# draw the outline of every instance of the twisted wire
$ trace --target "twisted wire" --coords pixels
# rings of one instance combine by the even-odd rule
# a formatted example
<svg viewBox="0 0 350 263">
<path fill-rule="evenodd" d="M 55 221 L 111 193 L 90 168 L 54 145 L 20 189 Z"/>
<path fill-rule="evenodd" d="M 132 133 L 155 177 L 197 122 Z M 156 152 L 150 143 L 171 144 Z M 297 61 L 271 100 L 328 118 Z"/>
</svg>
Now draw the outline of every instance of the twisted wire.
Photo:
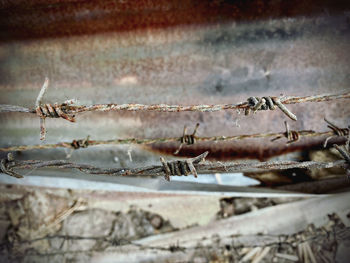
<svg viewBox="0 0 350 263">
<path fill-rule="evenodd" d="M 62 118 L 67 120 L 71 122 L 75 122 L 75 120 L 74 115 L 66 112 L 66 106 L 68 106 L 68 104 L 67 103 L 59 104 L 55 103 L 54 105 L 50 104 L 43 104 L 42 106 L 42 100 L 48 88 L 49 83 L 49 79 L 45 77 L 45 81 L 39 93 L 35 103 L 35 112 L 40 119 L 40 140 L 45 140 L 46 132 L 45 118 L 49 117 L 50 118 Z"/>
<path fill-rule="evenodd" d="M 208 153 L 206 152 L 196 157 L 189 159 L 195 168 L 196 169 L 191 171 L 195 176 L 199 173 L 218 173 L 248 172 L 272 170 L 283 170 L 295 168 L 308 169 L 317 169 L 337 167 L 348 169 L 349 164 L 344 159 L 331 162 L 306 161 L 302 162 L 290 161 L 279 161 L 257 162 L 201 162 Z M 70 169 L 77 169 L 85 173 L 93 175 L 124 176 L 165 176 L 166 179 L 171 176 L 178 176 L 177 171 L 172 172 L 169 167 L 162 162 L 162 166 L 156 165 L 132 169 L 118 168 L 102 168 L 90 165 L 73 163 L 65 160 L 54 160 L 50 161 L 36 160 L 31 160 L 19 161 L 21 160 L 5 161 L 1 160 L 1 164 L 6 163 L 5 171 L 2 171 L 11 176 L 15 176 L 6 172 L 15 169 L 34 169 L 47 168 Z"/>
<path fill-rule="evenodd" d="M 12 153 L 9 153 L 6 159 L 2 159 L 0 162 L 0 172 L 1 172 L 10 176 L 17 178 L 22 178 L 24 177 L 14 172 L 12 167 L 14 164 L 14 159 Z"/>
<path fill-rule="evenodd" d="M 197 139 L 196 134 L 197 130 L 199 126 L 199 123 L 197 123 L 194 130 L 192 134 L 186 134 L 187 132 L 187 128 L 188 127 L 184 126 L 183 135 L 180 139 L 180 145 L 178 149 L 174 152 L 175 155 L 179 153 L 182 148 L 182 147 L 185 143 L 187 145 L 191 145 L 195 144 Z"/>
<path fill-rule="evenodd" d="M 46 117 L 53 118 L 62 118 L 67 120 L 71 122 L 76 122 L 74 117 L 76 116 L 65 113 L 65 108 L 67 104 L 59 104 L 55 103 L 54 105 L 50 104 L 46 104 L 42 105 L 36 107 L 36 111 L 37 115 L 41 118 L 48 118 Z"/>
<path fill-rule="evenodd" d="M 294 114 L 289 111 L 287 107 L 285 107 L 279 98 L 275 97 L 266 96 L 261 98 L 257 97 L 252 97 L 248 98 L 248 106 L 245 111 L 245 115 L 249 115 L 251 110 L 252 110 L 254 114 L 256 111 L 261 110 L 275 110 L 276 106 L 290 118 L 296 122 L 297 118 Z"/>
<path fill-rule="evenodd" d="M 338 136 L 341 137 L 347 137 L 347 143 L 346 141 L 347 146 L 349 145 L 350 135 L 350 126 L 349 126 L 346 128 L 340 128 L 336 125 L 331 122 L 325 118 L 324 119 L 328 125 L 326 126 L 332 130 L 332 135 L 326 138 L 325 142 L 324 143 L 324 148 L 326 148 L 329 140 L 333 138 Z"/>
<path fill-rule="evenodd" d="M 185 160 L 179 160 L 170 162 L 166 162 L 164 158 L 160 156 L 160 160 L 163 166 L 164 174 L 165 172 L 164 178 L 168 181 L 170 181 L 170 176 L 182 176 L 182 175 L 186 176 L 189 174 L 193 174 L 196 179 L 197 177 L 197 172 L 195 166 L 194 168 L 194 164 L 197 164 L 204 160 L 206 156 L 207 156 L 209 152 L 208 151 L 196 157 Z"/>
<path fill-rule="evenodd" d="M 192 105 L 188 106 L 178 105 L 154 104 L 153 105 L 135 104 L 99 104 L 88 106 L 73 106 L 75 105 L 69 107 L 69 113 L 75 114 L 90 111 L 119 111 L 123 110 L 128 111 L 149 111 L 172 112 L 192 111 L 203 112 L 212 112 L 225 110 L 240 109 L 244 109 L 250 107 L 247 101 L 235 104 L 200 105 Z M 292 104 L 308 102 L 320 102 L 341 99 L 350 99 L 350 91 L 342 94 L 324 94 L 311 96 L 297 97 L 299 96 L 291 97 L 281 97 L 280 102 L 284 104 Z"/>
<path fill-rule="evenodd" d="M 299 131 L 289 131 L 294 134 L 291 134 L 286 136 L 286 132 L 274 133 L 246 134 L 242 135 L 228 136 L 222 136 L 200 137 L 195 136 L 193 142 L 208 142 L 229 141 L 249 139 L 260 138 L 276 137 L 271 140 L 274 141 L 284 137 L 288 139 L 288 143 L 293 143 L 297 137 L 300 139 L 300 137 L 310 137 L 331 136 L 335 135 L 333 131 L 320 132 L 316 132 L 312 130 L 301 130 Z M 181 144 L 181 138 L 177 137 L 169 137 L 167 138 L 153 138 L 155 139 L 147 138 L 128 138 L 124 139 L 102 140 L 94 140 L 86 139 L 74 140 L 83 142 L 82 141 L 86 140 L 84 145 L 91 147 L 91 146 L 106 145 L 119 145 L 128 144 L 147 145 L 157 143 L 164 143 L 177 142 L 180 140 Z M 49 144 L 27 145 L 4 147 L 0 148 L 0 151 L 6 152 L 13 151 L 23 151 L 39 149 L 69 148 L 76 149 L 73 145 L 74 139 L 73 142 L 61 142 L 54 144 Z"/>
<path fill-rule="evenodd" d="M 76 149 L 83 148 L 87 148 L 89 145 L 89 140 L 90 136 L 86 136 L 88 137 L 85 139 L 75 140 L 71 141 L 73 142 L 69 145 L 76 150 Z"/>
<path fill-rule="evenodd" d="M 199 105 L 192 105 L 188 106 L 159 104 L 150 105 L 136 104 L 97 104 L 89 106 L 82 106 L 74 105 L 75 102 L 58 104 L 59 103 L 42 105 L 42 99 L 48 87 L 49 81 L 47 77 L 37 97 L 35 105 L 35 109 L 31 110 L 20 106 L 8 105 L 0 104 L 0 112 L 20 112 L 35 113 L 40 119 L 40 139 L 45 140 L 46 131 L 45 118 L 62 118 L 75 123 L 75 114 L 90 111 L 101 111 L 105 112 L 110 111 L 149 111 L 172 112 L 190 111 L 211 112 L 234 109 L 245 109 L 248 116 L 251 109 L 255 112 L 259 110 L 275 110 L 275 105 L 290 118 L 295 121 L 297 118 L 294 114 L 289 111 L 284 104 L 291 104 L 307 102 L 319 102 L 340 99 L 346 99 L 350 98 L 350 91 L 342 94 L 324 94 L 311 96 L 297 97 L 279 97 L 281 98 L 266 96 L 262 98 L 254 97 L 250 97 L 247 101 L 236 104 Z"/>
<path fill-rule="evenodd" d="M 80 105 L 67 105 L 65 109 L 65 114 L 74 114 L 91 111 L 101 111 L 105 112 L 110 111 L 149 111 L 172 112 L 192 111 L 201 112 L 212 112 L 226 110 L 241 109 L 245 109 L 253 107 L 248 101 L 244 101 L 236 104 L 227 104 L 205 105 L 191 105 L 187 106 L 181 105 L 153 104 L 154 105 L 134 104 L 116 104 L 112 103 L 108 104 L 97 104 L 88 106 Z M 350 99 L 350 92 L 346 92 L 341 94 L 325 94 L 306 96 L 286 96 L 278 98 L 276 97 L 263 97 L 265 101 L 264 105 L 266 104 L 270 109 L 270 99 L 283 111 L 280 105 L 283 104 L 292 104 L 310 102 L 321 102 L 342 99 Z M 36 109 L 32 110 L 23 107 L 10 105 L 0 105 L 0 112 L 23 112 L 36 113 Z M 44 83 L 48 83 L 48 81 Z"/>
<path fill-rule="evenodd" d="M 299 131 L 291 130 L 290 131 L 289 125 L 287 121 L 285 121 L 284 124 L 285 124 L 286 132 L 282 134 L 279 135 L 271 140 L 271 142 L 278 140 L 283 137 L 287 138 L 287 145 L 295 142 L 299 141 L 301 135 Z M 304 132 L 312 132 L 310 133 L 314 132 L 310 130 L 308 131 L 301 131 Z"/>
</svg>

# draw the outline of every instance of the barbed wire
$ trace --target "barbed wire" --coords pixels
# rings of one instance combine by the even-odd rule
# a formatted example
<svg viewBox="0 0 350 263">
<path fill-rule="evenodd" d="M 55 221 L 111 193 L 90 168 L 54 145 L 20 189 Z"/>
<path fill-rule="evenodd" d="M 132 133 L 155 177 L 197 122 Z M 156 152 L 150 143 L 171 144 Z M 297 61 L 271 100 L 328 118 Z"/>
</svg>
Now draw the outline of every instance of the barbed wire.
<svg viewBox="0 0 350 263">
<path fill-rule="evenodd" d="M 245 109 L 250 107 L 248 102 L 241 102 L 237 104 L 229 104 L 207 105 L 193 105 L 189 106 L 177 105 L 155 104 L 154 105 L 134 104 L 99 104 L 88 106 L 80 106 L 68 105 L 66 109 L 67 114 L 75 114 L 90 111 L 104 111 L 102 112 L 111 111 L 151 111 L 170 112 L 193 111 L 208 112 L 212 112 L 224 110 L 241 109 Z M 313 96 L 295 97 L 297 96 L 289 97 L 284 97 L 280 98 L 280 102 L 284 104 L 293 104 L 307 102 L 317 102 L 328 101 L 337 99 L 341 99 L 350 98 L 350 91 L 342 94 L 325 94 Z M 33 110 L 30 112 L 35 113 Z"/>
<path fill-rule="evenodd" d="M 30 169 L 47 168 L 70 169 L 77 169 L 85 173 L 95 175 L 122 176 L 164 176 L 167 181 L 170 176 L 175 176 L 186 175 L 179 166 L 183 163 L 192 162 L 195 172 L 190 169 L 192 174 L 199 173 L 215 173 L 219 172 L 223 173 L 242 172 L 256 171 L 273 170 L 283 170 L 295 168 L 308 169 L 317 169 L 337 167 L 348 169 L 349 165 L 348 160 L 339 160 L 332 162 L 302 161 L 304 162 L 288 161 L 249 162 L 211 162 L 203 161 L 203 160 L 209 152 L 206 152 L 196 157 L 171 162 L 177 162 L 180 173 L 176 170 L 169 173 L 163 165 L 156 165 L 130 169 L 128 168 L 102 168 L 86 164 L 80 164 L 63 160 L 52 160 L 48 161 L 40 160 L 14 160 L 13 157 L 2 160 L 1 172 L 14 177 L 19 178 L 24 177 L 13 171 L 15 169 Z"/>
<path fill-rule="evenodd" d="M 156 104 L 147 105 L 143 104 L 116 104 L 112 103 L 108 104 L 97 104 L 88 106 L 70 105 L 67 103 L 56 105 L 65 105 L 64 112 L 70 115 L 92 111 L 100 111 L 104 112 L 113 111 L 148 111 L 171 112 L 193 111 L 200 112 L 212 112 L 226 110 L 254 108 L 248 101 L 233 104 L 200 105 L 178 105 Z M 350 99 L 350 92 L 339 94 L 324 94 L 308 96 L 284 96 L 279 98 L 280 102 L 284 104 L 293 104 L 309 102 L 321 102 L 342 99 Z M 10 105 L 0 104 L 0 112 L 21 112 L 37 114 L 37 110 L 14 105 Z M 44 116 L 48 118 L 53 116 Z M 277 97 L 269 97 L 273 99 Z"/>
<path fill-rule="evenodd" d="M 328 140 L 336 136 L 341 136 L 333 130 L 324 132 L 316 132 L 312 130 L 299 130 L 301 131 L 290 130 L 287 122 L 285 122 L 286 128 L 286 132 L 272 133 L 246 134 L 242 135 L 226 136 L 219 136 L 201 137 L 195 136 L 195 132 L 189 135 L 185 134 L 186 126 L 182 137 L 154 138 L 130 138 L 106 140 L 90 140 L 88 135 L 86 139 L 76 139 L 71 142 L 61 142 L 54 144 L 25 145 L 5 147 L 0 148 L 0 151 L 4 152 L 17 151 L 25 151 L 39 149 L 71 148 L 75 150 L 81 148 L 86 148 L 91 146 L 104 145 L 121 145 L 128 144 L 145 145 L 159 143 L 180 142 L 180 145 L 178 149 L 174 154 L 178 154 L 183 145 L 192 145 L 198 142 L 212 142 L 229 141 L 249 139 L 275 137 L 270 141 L 275 141 L 281 138 L 285 137 L 287 140 L 286 144 L 296 143 L 301 137 L 311 137 L 328 136 L 326 140 Z M 343 134 L 350 129 L 348 128 L 340 128 L 336 126 L 338 130 L 343 130 Z M 197 124 L 194 131 L 197 131 L 199 124 Z"/>
<path fill-rule="evenodd" d="M 171 112 L 193 111 L 200 112 L 212 112 L 225 110 L 244 109 L 247 116 L 251 111 L 255 112 L 259 110 L 273 110 L 277 107 L 292 120 L 296 121 L 297 117 L 286 108 L 285 104 L 292 104 L 308 102 L 319 102 L 340 99 L 346 99 L 350 98 L 350 91 L 342 94 L 324 94 L 309 96 L 286 96 L 278 97 L 266 96 L 261 98 L 255 97 L 248 98 L 247 101 L 234 104 L 200 105 L 188 105 L 190 106 L 180 105 L 154 104 L 153 105 L 137 104 L 117 104 L 113 103 L 107 104 L 97 104 L 88 106 L 80 105 L 76 105 L 73 99 L 60 104 L 46 104 L 42 105 L 42 99 L 48 87 L 49 81 L 47 77 L 41 89 L 35 103 L 35 109 L 30 109 L 19 106 L 11 105 L 0 105 L 0 112 L 23 112 L 35 114 L 40 118 L 40 124 L 41 130 L 40 135 L 40 139 L 44 141 L 46 132 L 45 123 L 45 118 L 62 118 L 75 123 L 75 115 L 79 113 L 94 111 L 100 111 L 104 112 L 113 111 L 148 111 Z"/>
</svg>

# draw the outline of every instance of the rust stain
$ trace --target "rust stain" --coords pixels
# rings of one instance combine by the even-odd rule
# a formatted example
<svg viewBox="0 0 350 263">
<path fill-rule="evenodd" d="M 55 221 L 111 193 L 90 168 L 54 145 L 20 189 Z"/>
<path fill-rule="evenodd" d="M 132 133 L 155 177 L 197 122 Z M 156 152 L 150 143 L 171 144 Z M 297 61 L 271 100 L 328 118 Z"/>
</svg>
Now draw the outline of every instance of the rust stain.
<svg viewBox="0 0 350 263">
<path fill-rule="evenodd" d="M 230 1 L 220 0 L 214 1 L 206 0 L 200 1 L 190 0 L 168 1 L 170 0 L 128 1 L 66 1 L 54 0 L 28 1 L 19 0 L 0 3 L 0 41 L 8 41 L 18 39 L 53 38 L 77 35 L 95 34 L 105 32 L 117 32 L 151 28 L 163 28 L 182 25 L 195 25 L 227 22 L 232 21 L 251 21 L 271 18 L 307 16 L 325 13 L 325 9 L 329 13 L 339 13 L 349 9 L 350 3 L 346 1 L 337 1 L 325 0 L 321 1 L 311 0 L 303 1 L 299 0 L 291 1 L 254 0 L 244 1 L 240 0 Z"/>
<path fill-rule="evenodd" d="M 206 151 L 210 151 L 206 159 L 216 161 L 228 161 L 246 159 L 253 159 L 261 161 L 266 161 L 273 157 L 281 156 L 289 153 L 316 150 L 322 150 L 325 137 L 323 138 L 311 138 L 303 139 L 299 142 L 287 145 L 283 143 L 271 143 L 267 140 L 260 140 L 255 143 L 251 140 L 236 142 L 203 143 L 199 143 L 195 145 L 185 146 L 182 148 L 180 153 L 176 155 L 174 153 L 178 148 L 178 144 L 171 143 L 165 144 L 156 144 L 143 146 L 144 149 L 162 155 L 170 155 L 180 157 L 194 157 Z M 327 149 L 334 143 L 341 144 L 345 144 L 345 138 L 335 138 L 330 140 Z"/>
</svg>

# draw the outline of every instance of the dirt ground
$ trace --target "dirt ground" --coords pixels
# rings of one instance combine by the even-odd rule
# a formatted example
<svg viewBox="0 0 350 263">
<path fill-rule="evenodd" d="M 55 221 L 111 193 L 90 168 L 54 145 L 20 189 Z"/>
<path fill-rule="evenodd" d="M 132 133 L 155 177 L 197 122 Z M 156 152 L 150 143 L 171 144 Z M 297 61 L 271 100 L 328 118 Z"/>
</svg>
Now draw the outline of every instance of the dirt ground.
<svg viewBox="0 0 350 263">
<path fill-rule="evenodd" d="M 116 193 L 100 193 L 84 190 L 75 191 L 63 189 L 27 187 L 8 185 L 1 185 L 0 252 L 1 262 L 110 262 L 109 253 L 120 253 L 119 249 L 129 251 L 134 255 L 132 262 L 263 262 L 339 262 L 348 255 L 348 250 L 350 238 L 350 231 L 336 214 L 329 214 L 327 224 L 317 228 L 311 224 L 301 232 L 285 235 L 275 235 L 264 233 L 258 233 L 254 235 L 237 235 L 222 239 L 218 235 L 211 236 L 206 240 L 199 240 L 196 246 L 189 247 L 175 241 L 172 245 L 165 247 L 137 243 L 144 238 L 186 229 L 190 229 L 200 224 L 194 224 L 179 228 L 173 226 L 172 222 L 162 215 L 137 206 L 137 202 L 126 210 L 121 210 L 117 205 L 114 211 L 106 202 L 113 203 Z M 218 208 L 211 220 L 219 222 L 224 218 L 232 217 L 253 212 L 264 208 L 301 200 L 301 198 L 217 198 Z M 159 253 L 163 255 L 155 260 L 142 256 Z M 168 209 L 178 209 L 175 205 Z M 122 257 L 118 262 L 124 262 Z"/>
</svg>

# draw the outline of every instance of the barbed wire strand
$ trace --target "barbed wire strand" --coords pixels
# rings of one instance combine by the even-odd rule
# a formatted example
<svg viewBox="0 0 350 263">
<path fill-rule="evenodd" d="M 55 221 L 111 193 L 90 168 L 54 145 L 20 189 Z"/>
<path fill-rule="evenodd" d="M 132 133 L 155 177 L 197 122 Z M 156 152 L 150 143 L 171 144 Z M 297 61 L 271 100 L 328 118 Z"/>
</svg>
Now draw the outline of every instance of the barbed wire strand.
<svg viewBox="0 0 350 263">
<path fill-rule="evenodd" d="M 149 111 L 172 112 L 190 111 L 211 112 L 225 110 L 240 109 L 244 109 L 249 107 L 248 102 L 243 102 L 236 104 L 229 104 L 207 105 L 193 105 L 189 106 L 177 105 L 155 104 L 154 105 L 134 104 L 99 104 L 88 106 L 79 106 L 71 105 L 67 107 L 66 111 L 70 114 L 75 114 L 90 111 L 118 111 L 122 110 L 129 111 Z M 292 104 L 308 102 L 320 102 L 333 100 L 340 99 L 346 99 L 350 98 L 350 91 L 342 94 L 325 94 L 313 96 L 295 97 L 284 97 L 280 98 L 280 102 L 284 104 Z"/>
<path fill-rule="evenodd" d="M 104 112 L 111 111 L 148 111 L 171 112 L 193 111 L 202 112 L 212 112 L 225 110 L 242 109 L 252 109 L 253 111 L 264 110 L 264 107 L 270 99 L 274 101 L 277 106 L 281 103 L 284 104 L 292 104 L 308 102 L 320 102 L 341 99 L 350 99 L 350 92 L 346 92 L 341 94 L 324 94 L 308 96 L 283 96 L 279 98 L 275 97 L 264 97 L 257 101 L 259 102 L 253 104 L 248 101 L 241 102 L 236 104 L 199 105 L 178 105 L 156 104 L 149 105 L 141 104 L 117 104 L 113 103 L 107 104 L 97 104 L 88 106 L 72 105 L 68 105 L 68 103 L 60 104 L 66 106 L 62 110 L 65 114 L 70 115 L 91 111 L 100 111 Z M 0 107 L 0 112 L 25 112 L 37 114 L 37 109 L 31 110 L 23 107 L 10 105 L 2 105 Z M 37 96 L 42 98 L 44 92 L 40 92 L 41 96 Z M 36 99 L 40 105 L 41 100 Z M 48 82 L 47 78 L 44 83 Z M 252 97 L 248 99 L 255 98 L 257 97 Z M 50 117 L 49 115 L 44 117 Z"/>
<path fill-rule="evenodd" d="M 43 149 L 66 148 L 74 149 L 85 148 L 89 146 L 108 145 L 119 145 L 128 144 L 145 145 L 159 143 L 180 142 L 181 147 L 174 153 L 177 154 L 181 149 L 183 144 L 188 144 L 184 142 L 184 137 L 181 137 L 155 138 L 127 138 L 123 139 L 101 140 L 90 140 L 89 137 L 85 139 L 75 140 L 71 142 L 61 142 L 54 144 L 23 145 L 17 146 L 4 147 L 0 148 L 0 151 L 4 152 L 15 151 L 23 151 L 39 149 Z M 199 137 L 192 135 L 184 135 L 187 136 L 195 136 L 192 144 L 195 142 L 213 142 L 228 141 L 249 139 L 260 138 L 264 138 L 275 137 L 270 141 L 274 141 L 284 137 L 288 138 L 287 144 L 297 141 L 290 141 L 289 137 L 291 132 L 298 134 L 298 136 L 306 137 L 331 136 L 335 135 L 334 131 L 318 132 L 311 130 L 290 131 L 289 128 L 286 132 L 272 133 L 246 134 L 242 135 L 226 136 L 221 136 Z"/>
<path fill-rule="evenodd" d="M 3 173 L 13 176 L 13 169 L 30 169 L 47 168 L 70 169 L 77 169 L 87 174 L 97 175 L 122 176 L 163 176 L 167 179 L 168 176 L 177 176 L 173 173 L 167 174 L 163 165 L 156 165 L 130 169 L 128 168 L 102 168 L 85 164 L 80 164 L 63 160 L 52 160 L 48 161 L 40 160 L 12 160 L 4 162 L 6 165 L 5 169 L 1 169 Z M 207 162 L 205 161 L 198 163 L 198 160 L 203 161 L 203 155 L 205 155 L 209 152 L 205 152 L 199 156 L 179 161 L 177 162 L 185 162 L 188 160 L 192 161 L 197 173 L 214 173 L 218 172 L 225 173 L 268 170 L 283 170 L 295 168 L 312 169 L 317 169 L 339 167 L 347 169 L 348 165 L 347 160 L 339 160 L 331 162 L 303 161 L 305 162 L 288 161 L 249 162 Z M 17 173 L 15 177 L 19 177 Z"/>
<path fill-rule="evenodd" d="M 113 111 L 149 111 L 172 112 L 190 111 L 211 112 L 236 109 L 245 109 L 245 114 L 249 115 L 251 109 L 254 113 L 259 110 L 274 110 L 276 105 L 286 116 L 295 121 L 298 119 L 284 104 L 291 104 L 307 102 L 319 102 L 340 99 L 350 98 L 350 91 L 342 94 L 325 94 L 310 96 L 299 97 L 287 96 L 278 97 L 266 96 L 261 98 L 255 97 L 248 98 L 247 101 L 236 104 L 201 105 L 192 105 L 188 106 L 178 105 L 156 104 L 151 105 L 137 104 L 117 104 L 113 103 L 107 104 L 98 104 L 87 106 L 74 105 L 74 100 L 60 104 L 59 103 L 41 105 L 43 97 L 47 90 L 49 83 L 49 79 L 46 78 L 37 98 L 35 104 L 35 109 L 31 110 L 20 106 L 0 104 L 0 112 L 24 112 L 36 114 L 40 119 L 40 140 L 45 140 L 46 131 L 45 122 L 45 118 L 62 118 L 75 123 L 75 114 L 90 111 L 100 111 L 104 112 Z"/>
</svg>

